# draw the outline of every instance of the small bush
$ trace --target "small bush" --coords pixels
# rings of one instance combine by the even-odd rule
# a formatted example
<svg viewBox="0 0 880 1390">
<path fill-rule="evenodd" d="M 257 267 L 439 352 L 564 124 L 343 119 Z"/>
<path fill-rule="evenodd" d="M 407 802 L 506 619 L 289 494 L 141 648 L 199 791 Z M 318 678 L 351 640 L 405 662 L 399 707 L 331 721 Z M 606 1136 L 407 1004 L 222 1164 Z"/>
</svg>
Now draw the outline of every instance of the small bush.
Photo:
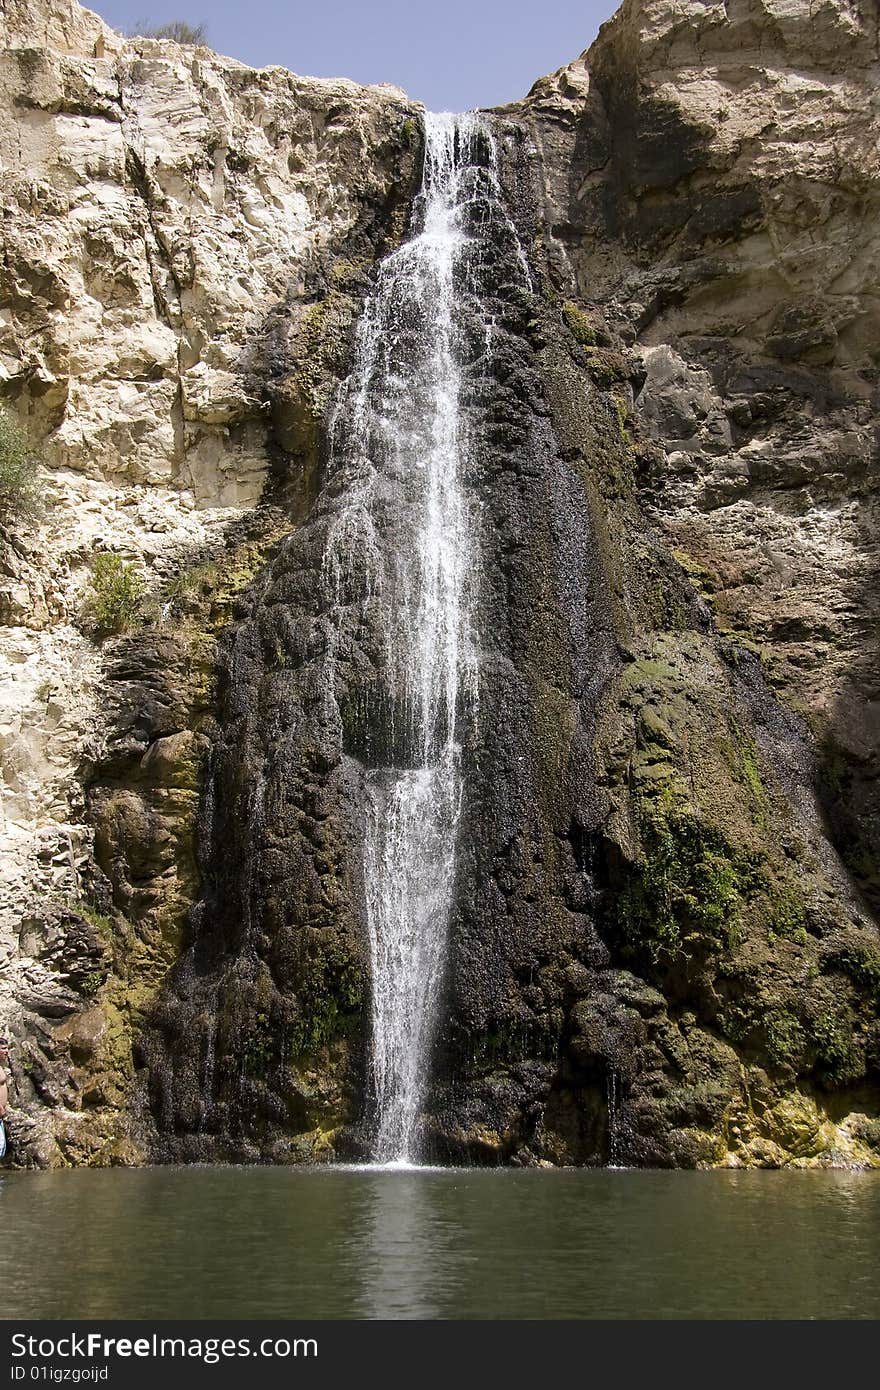
<svg viewBox="0 0 880 1390">
<path fill-rule="evenodd" d="M 31 449 L 28 439 L 18 422 L 4 409 L 0 406 L 0 519 L 7 520 L 38 515 L 42 506 L 42 493 L 37 473 L 38 461 Z"/>
<path fill-rule="evenodd" d="M 139 20 L 129 32 L 129 37 L 138 37 L 169 40 L 184 45 L 207 45 L 207 26 L 204 22 L 194 25 L 180 19 L 159 25 L 154 25 L 145 20 Z"/>
<path fill-rule="evenodd" d="M 140 614 L 145 588 L 144 582 L 131 566 L 124 563 L 118 555 L 103 553 L 96 556 L 90 581 L 92 592 L 88 604 L 88 613 L 93 625 L 94 635 L 99 638 L 118 634 L 131 628 Z"/>
</svg>

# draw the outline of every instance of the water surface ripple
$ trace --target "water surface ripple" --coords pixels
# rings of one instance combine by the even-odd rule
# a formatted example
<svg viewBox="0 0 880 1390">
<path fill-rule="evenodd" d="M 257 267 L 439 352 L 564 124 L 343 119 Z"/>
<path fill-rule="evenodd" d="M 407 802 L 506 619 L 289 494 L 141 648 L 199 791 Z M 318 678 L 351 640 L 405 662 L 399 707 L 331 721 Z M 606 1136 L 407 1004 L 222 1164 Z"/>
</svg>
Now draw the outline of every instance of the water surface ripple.
<svg viewBox="0 0 880 1390">
<path fill-rule="evenodd" d="M 584 1170 L 545 1171 L 189 1168 L 4 1174 L 0 1179 L 0 1264 L 5 1318 L 350 1318 L 429 1319 L 750 1318 L 875 1318 L 880 1316 L 880 1181 L 876 1174 L 792 1172 L 703 1173 Z"/>
</svg>

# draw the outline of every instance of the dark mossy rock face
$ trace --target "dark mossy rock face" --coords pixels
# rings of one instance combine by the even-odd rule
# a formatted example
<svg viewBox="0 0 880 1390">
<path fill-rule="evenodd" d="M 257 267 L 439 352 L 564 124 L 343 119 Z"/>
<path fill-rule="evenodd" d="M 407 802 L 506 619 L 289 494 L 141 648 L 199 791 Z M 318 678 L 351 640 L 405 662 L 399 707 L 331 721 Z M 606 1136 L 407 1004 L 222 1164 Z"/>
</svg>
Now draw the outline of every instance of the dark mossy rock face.
<svg viewBox="0 0 880 1390">
<path fill-rule="evenodd" d="M 517 536 L 514 580 L 487 556 L 487 657 L 497 643 L 498 675 L 487 680 L 462 842 L 451 957 L 449 1015 L 439 1058 L 433 1141 L 437 1156 L 481 1163 L 772 1164 L 791 1161 L 875 1161 L 854 1114 L 877 1112 L 877 931 L 827 833 L 817 794 L 819 767 L 807 724 L 779 703 L 754 646 L 719 633 L 696 577 L 673 555 L 639 495 L 654 446 L 633 411 L 645 377 L 600 316 L 560 298 L 539 263 L 542 289 L 518 317 L 502 300 L 495 317 L 508 330 L 498 354 L 499 376 L 529 383 L 505 409 L 516 416 L 517 458 L 505 458 L 505 488 L 486 492 L 493 534 Z M 534 215 L 522 144 L 507 169 L 508 187 L 526 240 Z M 614 370 L 595 372 L 596 339 Z M 793 1140 L 791 1110 L 811 1132 Z M 485 451 L 478 474 L 493 478 L 491 450 Z"/>
<path fill-rule="evenodd" d="M 149 1155 L 158 1160 L 291 1161 L 326 1158 L 364 1108 L 368 980 L 365 952 L 362 853 L 365 770 L 340 737 L 339 712 L 326 680 L 327 615 L 321 564 L 338 499 L 326 483 L 326 421 L 336 387 L 348 368 L 353 323 L 376 258 L 391 249 L 403 234 L 420 167 L 421 145 L 405 121 L 394 156 L 395 175 L 385 205 L 366 208 L 348 242 L 313 267 L 310 295 L 298 293 L 271 313 L 242 366 L 251 391 L 266 400 L 277 453 L 271 512 L 285 516 L 258 571 L 240 593 L 217 644 L 207 755 L 202 767 L 200 807 L 191 831 L 196 845 L 197 882 L 174 966 L 145 1011 L 135 1058 Z M 351 633 L 341 636 L 339 666 L 369 663 Z"/>
<path fill-rule="evenodd" d="M 503 113 L 522 127 L 530 176 L 510 170 L 509 187 L 535 189 L 535 220 L 519 199 L 523 238 L 536 247 L 536 279 L 560 323 L 530 335 L 561 456 L 582 473 L 589 510 L 589 541 L 609 607 L 612 662 L 583 759 L 566 765 L 579 799 L 604 808 L 595 829 L 573 815 L 585 910 L 605 958 L 557 954 L 565 979 L 530 962 L 529 986 L 562 1024 L 542 1034 L 543 1059 L 517 1036 L 518 1062 L 499 1066 L 495 1027 L 480 1099 L 460 1122 L 460 1148 L 491 1161 L 594 1161 L 597 1152 L 623 1162 L 684 1164 L 877 1163 L 870 1119 L 880 1104 L 877 1069 L 876 678 L 876 368 L 880 337 L 869 283 L 865 200 L 876 206 L 877 186 L 854 169 L 828 193 L 815 148 L 783 103 L 773 111 L 775 151 L 784 151 L 788 180 L 763 162 L 767 147 L 729 139 L 725 81 L 737 81 L 743 44 L 757 63 L 756 15 L 735 7 L 704 31 L 697 11 L 669 13 L 631 1 L 603 31 L 587 59 L 537 84 L 527 103 Z M 873 7 L 859 6 L 859 39 L 830 10 L 827 54 L 799 11 L 788 30 L 764 35 L 777 51 L 776 69 L 826 71 L 813 95 L 829 127 L 850 119 L 834 102 L 841 70 L 858 84 L 876 61 Z M 560 1115 L 559 1091 L 579 1113 L 610 1116 L 606 1134 L 597 1118 L 568 1149 L 548 1134 L 547 1114 Z M 557 750 L 577 748 L 569 710 L 557 717 Z M 547 799 L 564 821 L 570 794 L 563 780 Z M 851 270 L 842 288 L 836 244 Z"/>
</svg>

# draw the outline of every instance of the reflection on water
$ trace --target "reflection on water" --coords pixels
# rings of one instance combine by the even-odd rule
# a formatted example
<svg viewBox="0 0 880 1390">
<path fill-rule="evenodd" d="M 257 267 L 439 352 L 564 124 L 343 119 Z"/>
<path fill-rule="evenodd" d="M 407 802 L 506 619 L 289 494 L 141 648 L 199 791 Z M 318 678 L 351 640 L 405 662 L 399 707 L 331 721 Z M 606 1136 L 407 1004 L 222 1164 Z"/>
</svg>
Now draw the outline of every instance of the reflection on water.
<svg viewBox="0 0 880 1390">
<path fill-rule="evenodd" d="M 880 1317 L 880 1177 L 851 1173 L 679 1173 L 604 1171 L 519 1172 L 434 1170 L 188 1168 L 3 1174 L 0 1178 L 0 1269 L 5 1317 L 242 1317 L 317 1318 Z"/>
<path fill-rule="evenodd" d="M 448 1224 L 436 1220 L 436 1202 L 423 1197 L 424 1182 L 417 1173 L 410 1171 L 387 1175 L 392 1181 L 382 1181 L 377 1174 L 366 1190 L 367 1198 L 363 1205 L 359 1246 L 366 1253 L 362 1268 L 362 1297 L 357 1317 L 435 1319 L 443 1315 L 437 1303 L 436 1290 L 448 1281 Z M 404 1288 L 400 1276 L 405 1269 L 407 1278 Z"/>
</svg>

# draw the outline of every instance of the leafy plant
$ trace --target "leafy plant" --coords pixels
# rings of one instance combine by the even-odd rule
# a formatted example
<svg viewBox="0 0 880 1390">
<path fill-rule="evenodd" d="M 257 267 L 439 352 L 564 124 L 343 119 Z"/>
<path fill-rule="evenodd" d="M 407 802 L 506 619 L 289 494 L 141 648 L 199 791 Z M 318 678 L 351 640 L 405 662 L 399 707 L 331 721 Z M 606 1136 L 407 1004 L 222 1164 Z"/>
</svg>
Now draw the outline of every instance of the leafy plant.
<svg viewBox="0 0 880 1390">
<path fill-rule="evenodd" d="M 107 938 L 112 937 L 114 930 L 113 919 L 86 901 L 70 899 L 67 904 L 71 909 L 88 922 Z"/>
<path fill-rule="evenodd" d="M 0 518 L 10 520 L 39 515 L 42 503 L 41 489 L 37 473 L 38 461 L 31 448 L 27 436 L 18 423 L 6 410 L 0 407 Z"/>
<path fill-rule="evenodd" d="M 99 638 L 118 634 L 131 628 L 139 616 L 145 590 L 144 582 L 131 565 L 125 564 L 119 556 L 111 553 L 102 553 L 95 558 L 90 582 L 92 591 L 88 605 L 89 615 L 92 619 L 95 636 Z"/>
</svg>

